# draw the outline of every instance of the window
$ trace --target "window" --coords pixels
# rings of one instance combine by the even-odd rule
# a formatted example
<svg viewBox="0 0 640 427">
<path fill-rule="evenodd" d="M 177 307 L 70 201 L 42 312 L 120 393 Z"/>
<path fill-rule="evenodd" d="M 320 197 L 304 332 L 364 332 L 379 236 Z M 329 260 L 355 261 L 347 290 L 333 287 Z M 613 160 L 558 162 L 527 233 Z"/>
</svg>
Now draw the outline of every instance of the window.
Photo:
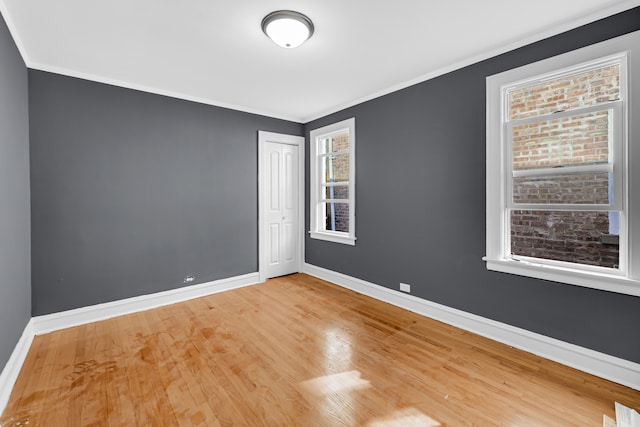
<svg viewBox="0 0 640 427">
<path fill-rule="evenodd" d="M 640 42 L 640 31 L 487 78 L 487 254 L 485 258 L 489 269 L 630 294 L 640 295 L 640 203 L 640 173 L 640 129 L 629 109 L 640 100 L 638 89 L 630 90 L 629 80 L 640 77 L 640 62 L 635 58 L 640 52 L 630 53 Z M 631 187 L 633 182 L 638 182 L 635 192 Z"/>
<path fill-rule="evenodd" d="M 310 229 L 309 233 L 312 238 L 347 244 L 355 245 L 355 119 L 351 118 L 337 123 L 314 130 L 310 132 L 311 154 Z"/>
</svg>

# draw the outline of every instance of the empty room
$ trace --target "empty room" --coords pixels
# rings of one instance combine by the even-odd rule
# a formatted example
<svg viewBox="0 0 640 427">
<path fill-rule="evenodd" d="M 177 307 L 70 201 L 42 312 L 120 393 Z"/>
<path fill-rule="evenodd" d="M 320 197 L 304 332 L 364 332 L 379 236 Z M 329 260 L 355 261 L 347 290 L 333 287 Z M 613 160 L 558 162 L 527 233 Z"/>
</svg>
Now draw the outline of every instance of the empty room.
<svg viewBox="0 0 640 427">
<path fill-rule="evenodd" d="M 402 1 L 154 1 L 0 0 L 0 426 L 597 426 L 640 427 L 640 118 L 640 0 L 442 2 Z"/>
</svg>

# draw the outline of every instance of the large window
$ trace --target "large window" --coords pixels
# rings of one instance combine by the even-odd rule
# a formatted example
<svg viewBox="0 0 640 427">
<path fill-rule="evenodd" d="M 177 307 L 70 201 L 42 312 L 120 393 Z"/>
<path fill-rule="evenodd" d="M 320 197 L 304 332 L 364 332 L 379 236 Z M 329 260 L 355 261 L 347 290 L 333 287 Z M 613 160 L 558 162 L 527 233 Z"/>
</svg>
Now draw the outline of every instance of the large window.
<svg viewBox="0 0 640 427">
<path fill-rule="evenodd" d="M 311 148 L 311 172 L 310 211 L 311 215 L 310 230 L 310 236 L 314 238 L 353 245 L 355 244 L 355 118 L 347 120 L 314 130 L 310 132 Z"/>
<path fill-rule="evenodd" d="M 486 261 L 489 269 L 626 293 L 640 295 L 640 250 L 640 218 L 633 218 L 640 213 L 640 195 L 634 194 L 632 175 L 640 166 L 640 133 L 630 109 L 633 100 L 640 101 L 637 88 L 631 90 L 630 80 L 640 80 L 640 63 L 630 52 L 640 41 L 639 35 L 634 33 L 573 52 L 487 78 L 487 252 Z M 634 191 L 640 190 L 639 182 Z"/>
</svg>

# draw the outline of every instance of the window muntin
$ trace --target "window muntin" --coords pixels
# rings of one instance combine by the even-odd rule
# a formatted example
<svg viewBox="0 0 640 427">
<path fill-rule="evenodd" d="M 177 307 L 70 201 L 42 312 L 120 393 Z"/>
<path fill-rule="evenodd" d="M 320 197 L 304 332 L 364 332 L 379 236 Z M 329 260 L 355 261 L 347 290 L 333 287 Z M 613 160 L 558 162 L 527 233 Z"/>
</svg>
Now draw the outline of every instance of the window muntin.
<svg viewBox="0 0 640 427">
<path fill-rule="evenodd" d="M 355 118 L 347 120 L 312 131 L 310 135 L 312 148 L 311 171 L 311 222 L 310 237 L 341 243 L 355 245 Z"/>
<path fill-rule="evenodd" d="M 323 192 L 323 196 L 325 200 L 349 200 L 349 188 L 348 183 L 338 183 L 331 185 L 323 185 L 324 190 Z"/>
<path fill-rule="evenodd" d="M 632 107 L 640 104 L 640 85 L 631 85 L 626 81 L 640 75 L 640 31 L 638 31 L 564 54 L 487 77 L 487 169 L 486 261 L 487 269 L 640 296 L 640 190 L 634 182 L 640 182 L 640 121 L 635 119 Z M 600 157 L 566 163 L 538 165 L 534 162 L 525 166 L 513 165 L 512 131 L 516 126 L 571 117 L 583 114 L 607 116 L 607 148 L 599 153 Z M 614 256 L 594 262 L 584 258 L 574 246 L 572 258 L 525 252 L 518 248 L 542 244 L 524 240 L 522 246 L 512 245 L 520 237 L 538 237 L 528 229 L 518 229 L 511 218 L 513 212 L 537 212 L 556 216 L 550 221 L 539 221 L 538 234 L 554 237 L 566 247 L 570 247 L 565 236 L 572 228 L 562 223 L 570 216 L 569 225 L 575 225 L 589 217 L 593 217 L 591 226 L 573 227 L 573 231 L 585 229 L 587 238 L 583 244 L 587 253 L 592 251 L 591 245 L 610 245 L 618 250 L 618 264 Z M 539 89 L 550 81 L 564 79 L 565 85 L 577 76 L 593 73 L 595 69 L 605 77 L 613 73 L 618 74 L 607 82 L 597 81 L 583 84 L 580 99 L 568 95 L 579 91 L 556 92 L 545 98 L 549 105 L 535 106 L 520 102 L 510 109 L 510 101 L 518 99 L 513 94 Z M 599 194 L 588 200 L 574 197 L 572 187 L 580 174 L 597 182 Z M 547 190 L 554 186 L 561 190 L 557 196 L 548 200 L 537 194 L 517 195 L 515 190 L 524 186 L 528 190 L 542 186 L 542 176 Z"/>
<path fill-rule="evenodd" d="M 582 173 L 547 175 L 537 175 L 514 177 L 512 190 L 513 196 L 513 206 L 540 204 L 545 204 L 551 207 L 555 205 L 565 205 L 580 204 L 610 206 L 613 201 L 609 189 L 611 185 L 609 172 L 586 172 Z M 586 186 L 594 191 L 584 191 Z"/>
</svg>

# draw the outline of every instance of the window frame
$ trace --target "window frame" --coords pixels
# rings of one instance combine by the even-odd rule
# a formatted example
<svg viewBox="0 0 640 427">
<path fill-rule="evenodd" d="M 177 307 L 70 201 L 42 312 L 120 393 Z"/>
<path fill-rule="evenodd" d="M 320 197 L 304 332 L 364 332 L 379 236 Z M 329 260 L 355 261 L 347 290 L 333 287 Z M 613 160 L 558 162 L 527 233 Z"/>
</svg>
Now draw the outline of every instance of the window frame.
<svg viewBox="0 0 640 427">
<path fill-rule="evenodd" d="M 623 36 L 487 77 L 486 82 L 486 190 L 487 194 L 486 227 L 486 266 L 488 270 L 503 272 L 626 294 L 640 296 L 640 182 L 640 121 L 634 119 L 632 107 L 640 105 L 640 84 L 628 84 L 631 79 L 640 83 L 640 46 L 640 30 Z M 614 198 L 614 206 L 599 205 L 596 210 L 620 210 L 620 270 L 561 261 L 510 255 L 509 206 L 514 206 L 510 199 L 512 193 L 511 148 L 509 144 L 507 101 L 508 89 L 528 83 L 559 77 L 610 63 L 621 58 L 621 75 L 627 76 L 627 81 L 621 78 L 621 102 L 615 105 L 620 115 L 614 111 L 618 124 L 621 152 L 614 151 L 614 188 L 617 194 Z M 588 205 L 570 205 L 572 210 L 589 210 Z M 569 116 L 590 107 L 568 111 Z M 543 120 L 550 117 L 546 114 L 536 117 Z M 546 204 L 543 210 L 552 210 Z M 518 209 L 526 204 L 516 204 Z"/>
<path fill-rule="evenodd" d="M 536 210 L 544 210 L 605 211 L 614 210 L 619 211 L 623 209 L 623 199 L 622 191 L 623 187 L 624 157 L 624 140 L 622 133 L 624 110 L 623 100 L 618 100 L 592 106 L 516 120 L 503 119 L 506 130 L 506 150 L 505 161 L 507 185 L 507 207 L 513 209 Z M 531 123 L 556 120 L 609 110 L 613 112 L 610 123 L 612 136 L 609 141 L 609 151 L 614 152 L 609 164 L 601 163 L 573 166 L 537 168 L 518 170 L 513 170 L 513 140 L 511 131 L 514 127 Z M 597 204 L 583 203 L 579 204 L 563 203 L 546 203 L 513 202 L 513 179 L 521 177 L 548 176 L 560 176 L 585 173 L 597 173 L 606 172 L 610 174 L 614 184 L 613 203 L 606 204 Z M 613 59 L 621 59 L 621 66 L 626 63 L 626 57 L 617 57 Z M 621 93 L 625 88 L 625 84 L 621 82 Z M 626 80 L 625 76 L 621 75 L 621 80 Z"/>
<path fill-rule="evenodd" d="M 350 245 L 355 245 L 356 238 L 355 233 L 355 195 L 356 191 L 355 182 L 355 148 L 356 140 L 355 119 L 354 117 L 310 131 L 310 226 L 309 234 L 311 238 Z M 342 181 L 336 184 L 327 185 L 322 178 L 323 170 L 322 161 L 330 155 L 321 151 L 321 141 L 326 138 L 346 132 L 349 134 L 349 146 L 348 150 L 332 153 L 331 155 L 349 154 L 349 176 L 348 181 Z M 325 203 L 347 203 L 349 207 L 349 232 L 326 230 L 323 224 Z M 349 195 L 347 199 L 325 199 L 324 192 L 327 187 L 347 186 Z"/>
</svg>

